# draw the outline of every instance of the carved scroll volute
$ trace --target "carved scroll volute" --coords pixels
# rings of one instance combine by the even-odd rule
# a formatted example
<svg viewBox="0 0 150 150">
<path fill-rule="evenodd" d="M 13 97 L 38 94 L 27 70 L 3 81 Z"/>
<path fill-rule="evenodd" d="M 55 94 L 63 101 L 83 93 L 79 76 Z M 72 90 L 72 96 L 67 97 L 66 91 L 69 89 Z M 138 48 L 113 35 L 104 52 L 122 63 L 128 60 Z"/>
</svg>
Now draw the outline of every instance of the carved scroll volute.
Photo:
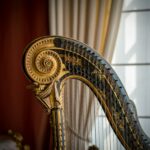
<svg viewBox="0 0 150 150">
<path fill-rule="evenodd" d="M 59 80 L 65 73 L 63 70 L 64 70 L 64 66 L 60 57 L 57 52 L 57 50 L 62 50 L 59 48 L 55 47 L 55 39 L 52 37 L 45 37 L 34 41 L 26 48 L 23 61 L 24 69 L 27 76 L 32 82 L 32 86 L 31 86 L 36 95 L 36 96 L 44 106 L 45 107 L 47 111 L 51 113 L 50 118 L 50 122 L 51 126 L 53 129 L 53 149 L 58 149 L 56 150 L 65 149 L 65 145 L 64 116 L 62 99 L 63 87 L 61 90 L 61 84 Z"/>
<path fill-rule="evenodd" d="M 52 89 L 57 91 L 54 92 L 58 100 L 58 98 L 60 95 L 61 91 L 58 90 L 61 90 L 55 87 L 60 87 L 55 84 L 59 84 L 59 78 L 65 73 L 62 71 L 64 66 L 60 57 L 57 52 L 58 47 L 55 47 L 54 41 L 55 39 L 51 37 L 52 38 L 42 38 L 32 42 L 26 49 L 25 52 L 23 62 L 25 72 L 28 78 L 32 81 L 32 85 L 30 86 L 33 90 L 35 92 L 36 96 L 41 102 L 43 104 L 47 111 L 49 111 L 54 107 L 53 105 L 54 103 L 50 101 L 49 97 L 51 93 Z"/>
</svg>

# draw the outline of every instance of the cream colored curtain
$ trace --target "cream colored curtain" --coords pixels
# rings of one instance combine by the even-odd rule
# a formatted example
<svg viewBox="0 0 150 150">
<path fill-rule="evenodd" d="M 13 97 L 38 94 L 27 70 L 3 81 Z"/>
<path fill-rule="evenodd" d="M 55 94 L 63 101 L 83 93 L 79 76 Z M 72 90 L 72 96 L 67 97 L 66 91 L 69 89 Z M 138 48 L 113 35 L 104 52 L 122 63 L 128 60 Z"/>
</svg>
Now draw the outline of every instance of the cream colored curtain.
<svg viewBox="0 0 150 150">
<path fill-rule="evenodd" d="M 72 38 L 78 40 L 87 44 L 96 50 L 109 61 L 111 61 L 111 56 L 113 52 L 115 41 L 117 34 L 120 17 L 123 0 L 49 0 L 49 23 L 50 35 L 60 35 Z M 94 96 L 87 87 L 80 82 L 74 81 L 69 80 L 66 84 L 64 99 L 65 105 L 65 110 L 66 124 L 68 124 L 68 129 L 71 132 L 67 132 L 67 137 L 68 143 L 68 149 L 71 149 L 71 145 L 80 145 L 80 149 L 86 148 L 84 142 L 90 141 L 88 133 L 92 126 L 91 122 L 95 121 L 92 113 L 93 108 L 94 110 L 96 105 Z M 75 140 L 70 141 L 72 132 Z M 82 140 L 77 140 L 77 138 L 80 139 Z M 74 148 L 78 149 L 79 147 Z"/>
<path fill-rule="evenodd" d="M 98 51 L 98 52 L 109 60 L 109 57 L 111 57 L 114 48 L 115 40 L 117 35 L 118 27 L 120 20 L 121 11 L 122 7 L 123 0 L 49 0 L 49 25 L 50 35 L 60 35 L 76 39 L 87 44 Z"/>
</svg>

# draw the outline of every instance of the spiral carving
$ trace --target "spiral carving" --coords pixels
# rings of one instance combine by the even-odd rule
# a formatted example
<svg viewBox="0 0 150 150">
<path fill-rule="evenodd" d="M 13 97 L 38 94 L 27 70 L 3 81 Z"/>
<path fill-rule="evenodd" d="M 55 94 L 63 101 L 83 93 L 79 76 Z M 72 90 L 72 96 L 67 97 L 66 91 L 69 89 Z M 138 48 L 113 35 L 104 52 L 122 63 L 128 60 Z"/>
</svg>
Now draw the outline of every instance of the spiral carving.
<svg viewBox="0 0 150 150">
<path fill-rule="evenodd" d="M 60 58 L 58 54 L 55 52 L 49 49 L 45 50 L 38 50 L 38 53 L 37 51 L 29 50 L 27 54 L 26 55 L 26 70 L 30 78 L 35 81 L 41 84 L 48 84 L 52 82 L 59 74 L 61 71 L 61 65 L 62 63 Z"/>
</svg>

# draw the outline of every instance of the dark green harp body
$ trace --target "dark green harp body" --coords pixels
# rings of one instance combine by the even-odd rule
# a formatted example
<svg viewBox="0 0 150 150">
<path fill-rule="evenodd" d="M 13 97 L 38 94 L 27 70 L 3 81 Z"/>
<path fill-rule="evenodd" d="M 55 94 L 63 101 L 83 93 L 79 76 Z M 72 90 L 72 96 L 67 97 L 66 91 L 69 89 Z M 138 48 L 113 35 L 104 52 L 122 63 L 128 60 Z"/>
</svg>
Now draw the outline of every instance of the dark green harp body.
<svg viewBox="0 0 150 150">
<path fill-rule="evenodd" d="M 23 61 L 24 70 L 28 78 L 32 81 L 35 94 L 38 99 L 50 114 L 50 124 L 53 129 L 53 149 L 60 150 L 86 149 L 113 150 L 120 150 L 124 149 L 131 150 L 150 150 L 150 141 L 146 134 L 143 131 L 140 125 L 137 117 L 135 105 L 129 98 L 120 80 L 117 75 L 109 64 L 109 63 L 92 49 L 85 44 L 75 40 L 58 36 L 48 36 L 46 37 L 42 37 L 30 43 L 27 47 L 24 54 Z"/>
</svg>

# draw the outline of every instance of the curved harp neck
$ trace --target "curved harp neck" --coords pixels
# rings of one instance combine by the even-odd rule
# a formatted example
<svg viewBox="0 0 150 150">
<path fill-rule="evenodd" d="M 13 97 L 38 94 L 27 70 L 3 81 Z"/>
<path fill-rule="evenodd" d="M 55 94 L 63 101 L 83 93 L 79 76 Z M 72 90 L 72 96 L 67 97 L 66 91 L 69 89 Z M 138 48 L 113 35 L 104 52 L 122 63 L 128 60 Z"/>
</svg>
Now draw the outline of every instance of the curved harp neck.
<svg viewBox="0 0 150 150">
<path fill-rule="evenodd" d="M 62 88 L 65 81 L 69 78 L 74 78 L 80 80 L 90 87 L 93 92 L 97 97 L 100 104 L 105 112 L 109 122 L 115 133 L 122 144 L 127 150 L 150 150 L 150 140 L 142 130 L 139 123 L 137 118 L 135 117 L 133 109 L 129 105 L 133 106 L 130 102 L 130 100 L 122 84 L 118 77 L 114 71 L 108 63 L 92 49 L 86 45 L 78 41 L 73 40 L 65 37 L 53 36 L 55 37 L 43 37 L 34 41 L 28 46 L 24 55 L 24 66 L 25 72 L 31 81 L 36 83 L 35 91 L 36 95 L 45 107 L 47 109 L 51 111 L 51 124 L 53 128 L 54 149 L 66 149 L 65 140 L 65 134 L 64 119 L 62 97 Z"/>
</svg>

